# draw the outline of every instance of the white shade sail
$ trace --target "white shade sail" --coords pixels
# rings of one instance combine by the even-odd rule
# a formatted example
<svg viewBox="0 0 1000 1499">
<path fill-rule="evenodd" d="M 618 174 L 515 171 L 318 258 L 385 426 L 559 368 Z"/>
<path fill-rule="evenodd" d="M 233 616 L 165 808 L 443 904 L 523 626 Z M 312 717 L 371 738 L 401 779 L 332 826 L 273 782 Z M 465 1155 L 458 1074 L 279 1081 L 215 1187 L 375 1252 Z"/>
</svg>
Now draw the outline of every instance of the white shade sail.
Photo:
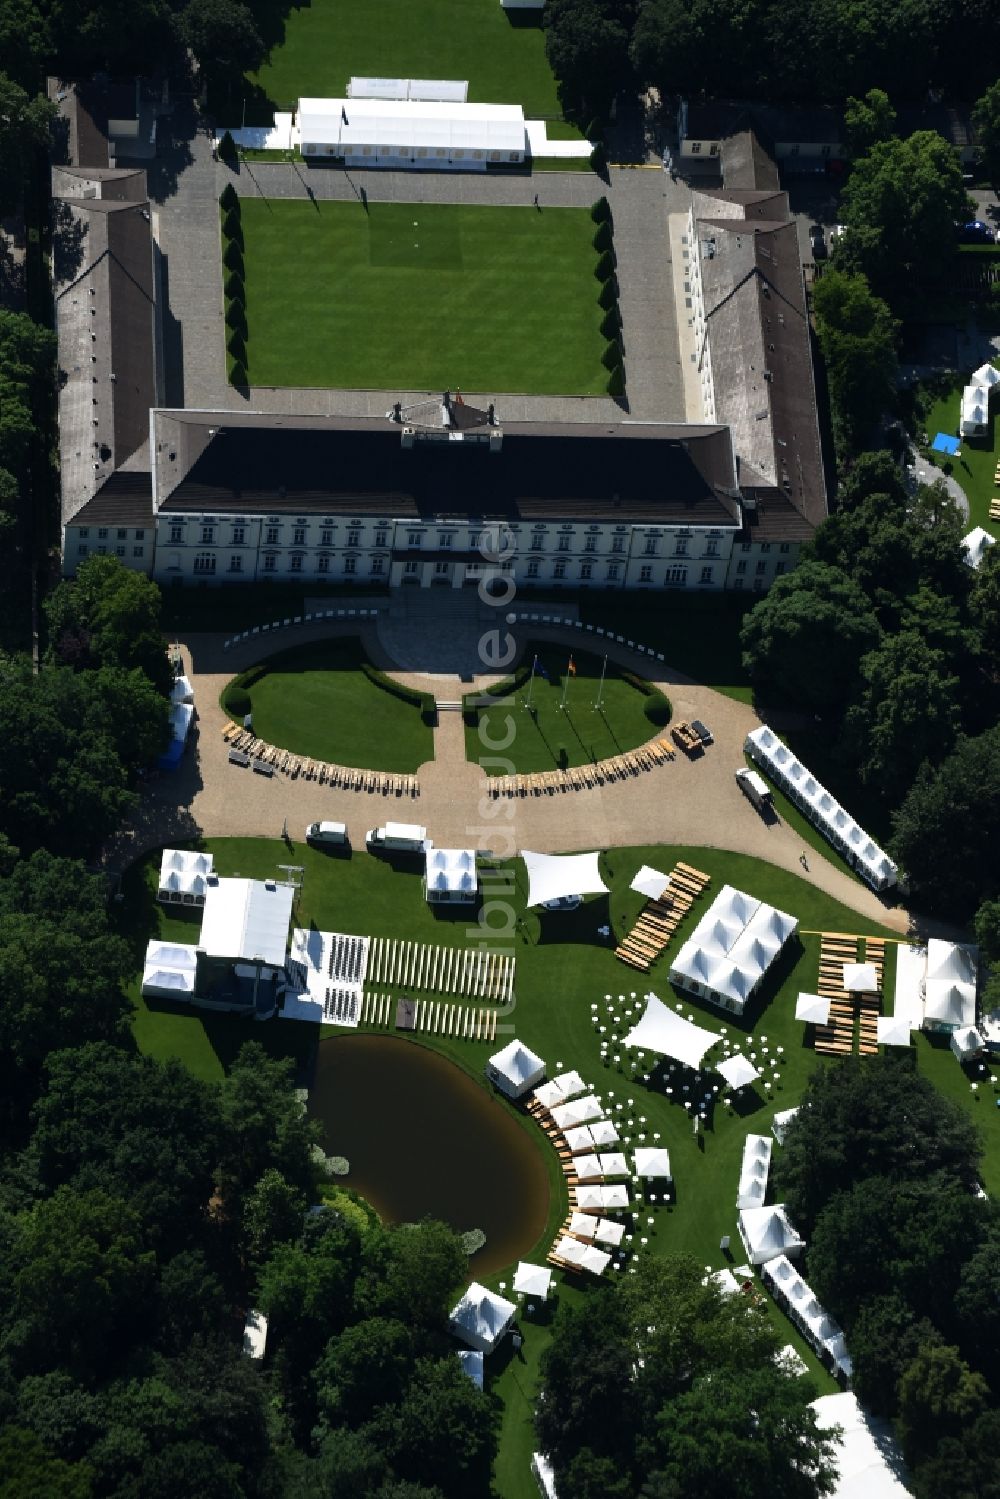
<svg viewBox="0 0 1000 1499">
<path fill-rule="evenodd" d="M 743 1055 L 737 1054 L 728 1058 L 717 1066 L 715 1070 L 719 1073 L 732 1088 L 739 1088 L 752 1083 L 761 1075 Z"/>
<path fill-rule="evenodd" d="M 670 884 L 669 876 L 647 865 L 643 865 L 639 870 L 631 883 L 630 888 L 652 899 L 659 899 Z"/>
<path fill-rule="evenodd" d="M 800 992 L 796 1000 L 795 1018 L 806 1023 L 824 1025 L 828 1024 L 831 1002 L 829 997 Z"/>
<path fill-rule="evenodd" d="M 901 1016 L 877 1016 L 876 1027 L 878 1044 L 892 1046 L 909 1046 L 911 1042 L 911 1032 L 909 1024 Z"/>
<path fill-rule="evenodd" d="M 528 908 L 554 900 L 594 893 L 607 893 L 608 889 L 600 875 L 598 864 L 600 855 L 596 852 L 571 855 L 548 855 L 524 850 L 522 855 L 529 880 Z"/>
<path fill-rule="evenodd" d="M 671 1170 L 669 1152 L 662 1148 L 637 1148 L 634 1153 L 635 1174 L 646 1179 L 671 1179 Z"/>
<path fill-rule="evenodd" d="M 651 1050 L 672 1057 L 693 1068 L 698 1068 L 706 1051 L 719 1041 L 718 1035 L 685 1019 L 667 1007 L 653 992 L 646 995 L 647 1006 L 642 1018 L 624 1038 L 623 1045 L 643 1050 Z"/>
</svg>

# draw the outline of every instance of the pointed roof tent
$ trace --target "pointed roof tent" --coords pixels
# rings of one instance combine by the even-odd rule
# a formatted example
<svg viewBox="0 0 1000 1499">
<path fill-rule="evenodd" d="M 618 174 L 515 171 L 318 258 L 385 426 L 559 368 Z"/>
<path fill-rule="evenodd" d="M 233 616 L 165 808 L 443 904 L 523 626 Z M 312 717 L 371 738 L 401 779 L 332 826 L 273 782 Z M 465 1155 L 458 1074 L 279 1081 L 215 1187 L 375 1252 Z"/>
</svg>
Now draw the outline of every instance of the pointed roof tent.
<svg viewBox="0 0 1000 1499">
<path fill-rule="evenodd" d="M 551 1117 L 560 1129 L 572 1128 L 602 1117 L 604 1111 L 599 1100 L 593 1094 L 582 1098 L 573 1100 L 551 1109 Z"/>
<path fill-rule="evenodd" d="M 513 1290 L 517 1293 L 536 1298 L 544 1301 L 548 1296 L 552 1280 L 552 1271 L 546 1267 L 529 1262 L 520 1261 L 513 1279 Z"/>
<path fill-rule="evenodd" d="M 450 1314 L 450 1330 L 471 1348 L 487 1354 L 494 1350 L 516 1313 L 516 1305 L 474 1281 Z"/>
<path fill-rule="evenodd" d="M 518 1098 L 535 1086 L 545 1074 L 545 1062 L 520 1041 L 515 1038 L 499 1051 L 488 1059 L 485 1067 L 486 1075 L 502 1093 L 511 1098 Z"/>
<path fill-rule="evenodd" d="M 482 1391 L 484 1380 L 484 1357 L 481 1351 L 470 1349 L 457 1350 L 456 1355 L 463 1370 L 477 1387 Z"/>
<path fill-rule="evenodd" d="M 529 892 L 526 906 L 533 907 L 554 900 L 594 893 L 608 893 L 608 888 L 601 877 L 599 869 L 599 852 L 570 855 L 546 855 L 525 850 L 522 855 L 529 878 Z"/>
<path fill-rule="evenodd" d="M 774 1115 L 771 1128 L 773 1136 L 780 1146 L 784 1143 L 788 1126 L 797 1115 L 799 1111 L 798 1107 L 778 1112 Z"/>
<path fill-rule="evenodd" d="M 646 994 L 646 1009 L 642 1018 L 623 1039 L 622 1046 L 652 1050 L 672 1057 L 688 1066 L 698 1069 L 707 1050 L 719 1041 L 718 1035 L 685 1019 L 670 1009 L 653 992 Z"/>
<path fill-rule="evenodd" d="M 762 1206 L 766 1195 L 772 1147 L 772 1141 L 768 1136 L 748 1134 L 745 1140 L 736 1203 L 738 1210 Z"/>
<path fill-rule="evenodd" d="M 844 963 L 843 968 L 843 986 L 846 991 L 857 993 L 878 993 L 878 975 L 876 967 L 873 963 Z"/>
<path fill-rule="evenodd" d="M 805 1245 L 789 1220 L 783 1204 L 772 1206 L 761 1206 L 740 1210 L 738 1222 L 740 1236 L 751 1263 L 759 1266 L 782 1254 L 792 1257 L 797 1255 Z"/>
<path fill-rule="evenodd" d="M 807 1023 L 822 1025 L 828 1024 L 831 1001 L 829 997 L 800 992 L 797 997 L 795 1013 L 795 1019 Z"/>
<path fill-rule="evenodd" d="M 927 962 L 925 982 L 924 1021 L 939 1026 L 958 1028 L 974 1025 L 976 1017 L 976 990 L 978 974 L 978 949 L 969 945 L 952 943 L 938 939 L 929 939 L 927 946 Z"/>
<path fill-rule="evenodd" d="M 663 1148 L 637 1148 L 634 1153 L 635 1174 L 646 1179 L 672 1179 L 669 1151 Z"/>
<path fill-rule="evenodd" d="M 870 1416 L 861 1406 L 853 1392 L 818 1397 L 812 1404 L 818 1426 L 824 1431 L 839 1428 L 833 1459 L 837 1479 L 830 1499 L 909 1499 L 910 1492 L 903 1481 L 904 1469 L 900 1452 L 888 1422 Z"/>
<path fill-rule="evenodd" d="M 876 1023 L 876 1037 L 878 1044 L 889 1046 L 904 1046 L 908 1047 L 911 1043 L 911 1030 L 908 1022 L 903 1017 L 896 1015 L 890 1016 L 878 1016 Z"/>
<path fill-rule="evenodd" d="M 533 1097 L 547 1109 L 551 1109 L 586 1091 L 586 1085 L 578 1072 L 572 1071 L 562 1074 L 535 1090 Z"/>
<path fill-rule="evenodd" d="M 726 884 L 720 891 L 673 961 L 670 970 L 671 981 L 700 995 L 733 1011 L 740 1014 L 785 943 L 797 930 L 797 919 Z"/>
<path fill-rule="evenodd" d="M 738 1088 L 747 1086 L 757 1080 L 761 1075 L 743 1055 L 736 1054 L 721 1062 L 715 1069 L 724 1079 L 731 1088 Z"/>
<path fill-rule="evenodd" d="M 970 1026 L 961 1028 L 953 1032 L 950 1038 L 950 1048 L 960 1061 L 965 1061 L 980 1056 L 985 1048 L 984 1038 L 976 1027 Z"/>
<path fill-rule="evenodd" d="M 991 534 L 981 527 L 975 527 L 962 538 L 961 543 L 966 563 L 974 569 L 978 569 L 981 565 L 986 554 L 991 547 L 996 544 L 996 539 Z"/>
</svg>

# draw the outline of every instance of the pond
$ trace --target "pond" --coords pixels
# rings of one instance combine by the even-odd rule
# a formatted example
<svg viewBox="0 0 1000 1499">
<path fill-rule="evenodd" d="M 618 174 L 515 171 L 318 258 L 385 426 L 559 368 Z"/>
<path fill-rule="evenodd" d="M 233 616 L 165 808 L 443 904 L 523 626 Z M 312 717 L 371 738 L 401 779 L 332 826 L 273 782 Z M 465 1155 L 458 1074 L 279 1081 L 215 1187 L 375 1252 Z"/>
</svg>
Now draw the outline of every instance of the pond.
<svg viewBox="0 0 1000 1499">
<path fill-rule="evenodd" d="M 326 1151 L 348 1158 L 351 1170 L 345 1182 L 364 1196 L 388 1223 L 415 1221 L 427 1216 L 443 1220 L 459 1232 L 479 1228 L 487 1234 L 486 1246 L 471 1258 L 470 1266 L 476 1277 L 507 1266 L 532 1250 L 545 1228 L 551 1195 L 540 1135 L 537 1141 L 472 1079 L 450 1061 L 416 1043 L 393 1037 L 352 1036 L 330 1038 L 319 1044 L 314 1082 L 310 1094 L 310 1113 L 324 1124 Z"/>
</svg>

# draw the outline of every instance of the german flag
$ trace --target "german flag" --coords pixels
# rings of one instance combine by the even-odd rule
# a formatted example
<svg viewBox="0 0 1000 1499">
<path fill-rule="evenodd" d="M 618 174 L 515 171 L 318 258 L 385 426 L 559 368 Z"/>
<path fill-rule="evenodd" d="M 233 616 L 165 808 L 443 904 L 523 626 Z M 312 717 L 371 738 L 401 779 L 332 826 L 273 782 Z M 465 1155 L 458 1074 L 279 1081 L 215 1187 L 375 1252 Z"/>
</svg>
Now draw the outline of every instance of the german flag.
<svg viewBox="0 0 1000 1499">
<path fill-rule="evenodd" d="M 569 677 L 573 677 L 578 673 L 572 656 L 570 656 L 567 669 Z"/>
</svg>

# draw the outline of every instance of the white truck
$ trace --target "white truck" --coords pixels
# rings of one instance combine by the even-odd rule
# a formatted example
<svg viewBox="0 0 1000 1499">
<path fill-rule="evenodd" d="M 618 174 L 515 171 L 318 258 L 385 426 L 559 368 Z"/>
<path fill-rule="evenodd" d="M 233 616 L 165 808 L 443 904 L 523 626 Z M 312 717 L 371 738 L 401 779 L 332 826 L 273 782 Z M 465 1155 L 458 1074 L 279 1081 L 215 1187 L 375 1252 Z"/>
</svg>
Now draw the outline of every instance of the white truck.
<svg viewBox="0 0 1000 1499">
<path fill-rule="evenodd" d="M 429 845 L 426 828 L 422 826 L 392 822 L 388 822 L 382 827 L 376 827 L 366 833 L 366 846 L 370 852 L 402 852 L 417 853 L 424 852 Z"/>
<path fill-rule="evenodd" d="M 773 805 L 771 789 L 761 775 L 756 771 L 747 767 L 743 767 L 735 771 L 735 777 L 741 789 L 756 809 L 761 812 L 767 809 L 773 810 Z"/>
</svg>

